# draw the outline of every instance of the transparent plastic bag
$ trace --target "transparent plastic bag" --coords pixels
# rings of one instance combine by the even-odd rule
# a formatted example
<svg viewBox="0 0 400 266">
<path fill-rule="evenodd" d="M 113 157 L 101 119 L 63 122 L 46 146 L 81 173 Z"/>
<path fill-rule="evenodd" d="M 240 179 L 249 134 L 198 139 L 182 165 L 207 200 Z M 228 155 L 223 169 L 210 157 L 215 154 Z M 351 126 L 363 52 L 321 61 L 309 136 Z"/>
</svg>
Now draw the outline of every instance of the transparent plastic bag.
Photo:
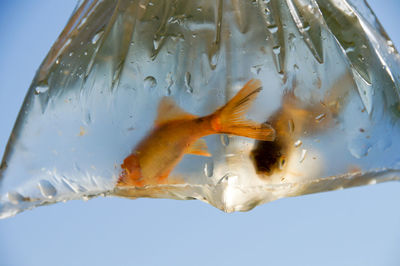
<svg viewBox="0 0 400 266">
<path fill-rule="evenodd" d="M 221 1 L 84 1 L 79 3 L 71 19 L 42 64 L 29 90 L 12 133 L 2 162 L 0 176 L 0 217 L 7 217 L 36 206 L 73 199 L 89 198 L 100 195 L 130 197 L 156 197 L 180 199 L 198 199 L 209 203 L 224 211 L 246 211 L 260 204 L 280 198 L 399 179 L 400 155 L 399 55 L 372 12 L 364 1 L 315 0 Z M 184 154 L 177 164 L 167 164 L 172 168 L 168 176 L 128 186 L 118 185 L 124 173 L 123 161 L 136 151 L 156 127 L 163 99 L 173 102 L 174 109 L 181 109 L 179 115 L 206 117 L 227 104 L 252 78 L 261 81 L 262 89 L 257 91 L 244 115 L 258 124 L 273 127 L 276 138 L 272 141 L 263 141 L 232 134 L 210 134 L 201 138 L 207 147 L 207 156 Z M 176 143 L 173 134 L 167 134 L 165 143 Z M 162 156 L 174 153 L 174 148 L 162 152 Z M 164 148 L 152 145 L 155 154 Z M 150 161 L 160 159 L 157 155 L 150 155 Z"/>
</svg>

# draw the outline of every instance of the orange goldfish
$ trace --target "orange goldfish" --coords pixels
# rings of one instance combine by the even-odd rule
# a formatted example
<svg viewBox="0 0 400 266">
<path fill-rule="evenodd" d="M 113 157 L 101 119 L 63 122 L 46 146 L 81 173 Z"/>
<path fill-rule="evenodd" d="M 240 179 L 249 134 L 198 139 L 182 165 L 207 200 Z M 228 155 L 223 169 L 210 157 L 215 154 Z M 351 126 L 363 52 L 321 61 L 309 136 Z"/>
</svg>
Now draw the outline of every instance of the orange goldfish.
<svg viewBox="0 0 400 266">
<path fill-rule="evenodd" d="M 261 89 L 261 82 L 258 80 L 249 80 L 244 86 L 229 102 L 211 114 L 206 116 L 200 117 L 190 114 L 184 111 L 174 103 L 172 99 L 165 97 L 160 101 L 157 118 L 153 129 L 137 146 L 131 154 L 125 158 L 121 166 L 122 170 L 117 186 L 129 186 L 142 187 L 148 185 L 163 184 L 173 169 L 178 164 L 185 154 L 191 154 L 203 156 L 212 156 L 208 151 L 206 141 L 200 137 L 215 134 L 228 134 L 240 136 L 266 141 L 273 141 L 275 137 L 275 132 L 272 127 L 264 123 L 260 124 L 251 120 L 246 120 L 244 116 Z"/>
</svg>

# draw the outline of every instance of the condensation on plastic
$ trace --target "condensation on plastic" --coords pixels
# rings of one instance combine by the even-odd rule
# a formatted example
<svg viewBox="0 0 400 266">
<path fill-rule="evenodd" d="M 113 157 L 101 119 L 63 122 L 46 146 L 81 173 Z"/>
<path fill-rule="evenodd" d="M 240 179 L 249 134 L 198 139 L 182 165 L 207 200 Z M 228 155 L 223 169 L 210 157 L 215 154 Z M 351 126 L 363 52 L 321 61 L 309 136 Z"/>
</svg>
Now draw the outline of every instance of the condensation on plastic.
<svg viewBox="0 0 400 266">
<path fill-rule="evenodd" d="M 8 217 L 37 206 L 74 199 L 87 199 L 94 196 L 153 197 L 180 199 L 199 199 L 227 212 L 248 210 L 260 204 L 280 198 L 400 179 L 400 104 L 399 100 L 400 56 L 365 1 L 357 0 L 341 0 L 187 1 L 183 0 L 167 1 L 87 1 L 79 3 L 69 22 L 43 62 L 28 92 L 12 133 L 1 166 L 0 217 Z M 198 115 L 207 115 L 227 102 L 251 78 L 262 80 L 263 88 L 247 116 L 259 122 L 269 122 L 276 130 L 277 137 L 275 142 L 262 142 L 247 138 L 224 135 L 205 136 L 212 157 L 185 155 L 170 175 L 183 177 L 183 184 L 168 184 L 138 188 L 116 188 L 122 161 L 153 126 L 159 101 L 164 96 L 172 97 L 185 111 Z"/>
</svg>

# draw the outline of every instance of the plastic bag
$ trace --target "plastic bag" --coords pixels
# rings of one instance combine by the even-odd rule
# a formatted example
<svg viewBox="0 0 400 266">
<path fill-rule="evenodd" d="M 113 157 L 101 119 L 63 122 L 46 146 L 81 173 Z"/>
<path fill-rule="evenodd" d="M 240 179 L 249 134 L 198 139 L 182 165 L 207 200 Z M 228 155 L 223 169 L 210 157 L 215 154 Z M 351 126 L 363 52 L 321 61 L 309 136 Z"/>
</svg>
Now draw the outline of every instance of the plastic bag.
<svg viewBox="0 0 400 266">
<path fill-rule="evenodd" d="M 27 94 L 3 158 L 0 175 L 0 216 L 4 218 L 36 206 L 73 199 L 85 199 L 96 196 L 153 197 L 203 200 L 226 212 L 248 210 L 260 204 L 280 198 L 399 179 L 400 151 L 399 55 L 372 12 L 363 1 L 316 0 L 222 1 L 85 1 L 79 4 L 69 22 L 42 64 Z M 146 141 L 159 126 L 159 118 L 195 118 L 214 114 L 235 97 L 250 80 L 259 80 L 263 84 L 248 93 L 253 98 L 240 117 L 256 122 L 253 127 L 273 129 L 275 138 L 267 141 L 237 135 L 230 131 L 214 132 L 191 142 L 175 156 L 176 163 L 165 163 L 164 157 L 175 153 L 175 149 L 165 149 L 166 143 L 178 143 L 175 134 L 161 134 L 164 146 L 158 146 L 158 141 Z M 144 142 L 152 144 L 146 160 L 152 162 L 151 167 L 141 159 L 127 170 L 124 160 L 137 153 Z M 126 175 L 145 168 L 161 170 L 154 177 L 142 176 L 130 185 L 119 185 Z M 200 131 L 191 125 L 193 132 Z"/>
</svg>

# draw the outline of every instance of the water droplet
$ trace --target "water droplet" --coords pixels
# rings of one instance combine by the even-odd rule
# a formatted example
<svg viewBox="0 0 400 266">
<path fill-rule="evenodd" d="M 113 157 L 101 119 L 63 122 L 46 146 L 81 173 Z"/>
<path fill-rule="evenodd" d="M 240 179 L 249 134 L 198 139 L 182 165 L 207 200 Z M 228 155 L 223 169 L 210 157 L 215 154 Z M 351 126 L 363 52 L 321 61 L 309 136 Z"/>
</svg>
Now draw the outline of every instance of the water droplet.
<svg viewBox="0 0 400 266">
<path fill-rule="evenodd" d="M 297 140 L 294 144 L 294 145 L 296 148 L 301 146 L 302 145 L 302 141 L 301 140 Z"/>
<path fill-rule="evenodd" d="M 278 27 L 275 25 L 271 25 L 267 27 L 271 34 L 273 34 L 277 32 L 278 31 Z"/>
<path fill-rule="evenodd" d="M 193 88 L 191 86 L 191 76 L 190 72 L 186 72 L 185 75 L 185 80 L 184 78 L 185 84 L 185 85 L 187 89 L 186 91 L 190 93 L 193 93 Z"/>
<path fill-rule="evenodd" d="M 299 163 L 301 163 L 305 160 L 307 152 L 307 150 L 306 149 L 302 149 L 301 155 L 300 158 Z"/>
<path fill-rule="evenodd" d="M 215 68 L 217 65 L 218 61 L 218 57 L 217 53 L 213 53 L 210 58 L 210 64 L 212 69 L 216 69 Z"/>
<path fill-rule="evenodd" d="M 221 134 L 220 137 L 221 144 L 226 147 L 227 146 L 228 146 L 230 141 L 228 135 L 224 134 Z"/>
<path fill-rule="evenodd" d="M 346 46 L 345 52 L 347 53 L 351 53 L 355 51 L 355 47 L 353 46 L 348 46 L 347 48 Z"/>
<path fill-rule="evenodd" d="M 165 36 L 158 36 L 153 39 L 153 44 L 154 50 L 159 50 L 160 46 L 163 42 L 165 38 Z"/>
<path fill-rule="evenodd" d="M 315 118 L 316 122 L 318 123 L 325 119 L 326 118 L 326 114 L 322 113 L 324 114 L 321 114 L 316 117 Z"/>
<path fill-rule="evenodd" d="M 118 84 L 118 83 L 120 76 L 122 68 L 122 65 L 120 65 L 115 69 L 112 79 L 112 83 L 114 87 L 114 84 Z"/>
<path fill-rule="evenodd" d="M 57 193 L 56 189 L 49 181 L 45 180 L 41 180 L 38 185 L 39 189 L 43 196 L 50 199 L 54 197 Z"/>
<path fill-rule="evenodd" d="M 94 35 L 91 41 L 93 43 L 91 44 L 96 44 L 97 42 L 103 34 L 104 31 L 100 31 Z"/>
<path fill-rule="evenodd" d="M 395 48 L 393 42 L 390 40 L 387 41 L 388 49 L 388 50 L 390 54 L 394 53 L 396 49 Z"/>
<path fill-rule="evenodd" d="M 83 18 L 80 22 L 78 26 L 78 28 L 80 28 L 86 23 L 87 19 L 87 17 L 83 17 Z"/>
<path fill-rule="evenodd" d="M 259 74 L 261 70 L 263 65 L 256 65 L 251 67 L 251 72 L 258 75 Z"/>
<path fill-rule="evenodd" d="M 281 47 L 279 46 L 274 46 L 273 49 L 274 54 L 278 55 L 279 53 L 280 55 Z"/>
<path fill-rule="evenodd" d="M 87 51 L 85 51 L 84 54 L 86 57 L 88 55 Z"/>
<path fill-rule="evenodd" d="M 165 80 L 167 84 L 167 94 L 170 95 L 171 95 L 172 92 L 171 88 L 174 82 L 172 78 L 172 74 L 173 73 L 169 72 L 166 77 L 166 80 Z"/>
<path fill-rule="evenodd" d="M 355 158 L 359 159 L 368 155 L 370 148 L 371 150 L 371 145 L 363 139 L 359 138 L 356 138 L 348 144 L 348 148 L 350 152 Z"/>
<path fill-rule="evenodd" d="M 23 201 L 24 201 L 25 198 L 19 193 L 17 192 L 9 192 L 8 191 L 7 196 L 10 202 L 14 204 L 18 204 Z"/>
<path fill-rule="evenodd" d="M 147 76 L 144 80 L 144 88 L 147 89 L 152 89 L 156 87 L 157 86 L 157 82 L 155 78 L 152 76 Z"/>
<path fill-rule="evenodd" d="M 37 94 L 37 95 L 45 92 L 48 91 L 49 87 L 48 84 L 43 83 L 43 84 L 38 85 L 35 89 L 35 94 Z"/>
<path fill-rule="evenodd" d="M 86 111 L 85 113 L 84 122 L 86 125 L 90 125 L 92 120 L 90 111 Z"/>
<path fill-rule="evenodd" d="M 229 173 L 225 174 L 222 178 L 221 177 L 217 183 L 218 184 L 224 183 L 228 181 L 228 179 L 232 176 L 230 175 L 232 174 Z"/>
<path fill-rule="evenodd" d="M 207 177 L 212 177 L 213 175 L 214 168 L 214 164 L 212 160 L 211 160 L 205 164 L 204 168 L 204 172 Z"/>
</svg>

